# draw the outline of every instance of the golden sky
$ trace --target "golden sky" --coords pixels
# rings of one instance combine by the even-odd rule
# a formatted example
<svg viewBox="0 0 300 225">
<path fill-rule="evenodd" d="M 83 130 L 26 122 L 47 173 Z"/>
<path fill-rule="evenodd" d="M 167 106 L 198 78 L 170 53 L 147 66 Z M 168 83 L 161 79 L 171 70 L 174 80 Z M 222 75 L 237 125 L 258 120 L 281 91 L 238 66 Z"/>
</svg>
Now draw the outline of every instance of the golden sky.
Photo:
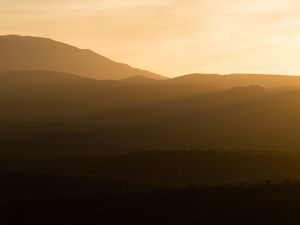
<svg viewBox="0 0 300 225">
<path fill-rule="evenodd" d="M 84 48 L 89 48 L 111 59 L 166 75 L 173 76 L 195 72 L 208 73 L 235 73 L 239 72 L 250 73 L 300 74 L 300 0 L 294 0 L 135 0 L 0 0 L 0 34 L 16 34 L 48 37 Z"/>
</svg>

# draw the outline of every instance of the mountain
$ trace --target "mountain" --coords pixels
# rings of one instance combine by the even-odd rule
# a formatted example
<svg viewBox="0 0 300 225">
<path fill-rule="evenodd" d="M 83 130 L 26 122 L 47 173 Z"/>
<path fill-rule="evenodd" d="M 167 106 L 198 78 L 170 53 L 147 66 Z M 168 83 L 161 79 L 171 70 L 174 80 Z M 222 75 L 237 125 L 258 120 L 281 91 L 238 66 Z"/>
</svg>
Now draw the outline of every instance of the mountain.
<svg viewBox="0 0 300 225">
<path fill-rule="evenodd" d="M 117 80 L 133 76 L 142 76 L 157 79 L 166 79 L 166 77 L 147 71 L 131 67 L 125 64 L 115 62 L 92 51 L 91 50 L 81 49 L 59 42 L 50 39 L 25 36 L 10 35 L 6 36 L 0 36 L 0 72 L 23 70 L 39 70 L 56 71 L 75 74 L 100 80 Z"/>
<path fill-rule="evenodd" d="M 261 86 L 265 88 L 279 88 L 290 89 L 300 87 L 300 76 L 275 75 L 255 74 L 231 74 L 227 75 L 211 74 L 190 74 L 188 75 L 180 76 L 173 79 L 172 78 L 172 82 L 177 83 L 181 83 L 197 85 L 205 86 L 213 88 L 226 89 L 238 86 L 242 86 L 257 85 Z"/>
</svg>

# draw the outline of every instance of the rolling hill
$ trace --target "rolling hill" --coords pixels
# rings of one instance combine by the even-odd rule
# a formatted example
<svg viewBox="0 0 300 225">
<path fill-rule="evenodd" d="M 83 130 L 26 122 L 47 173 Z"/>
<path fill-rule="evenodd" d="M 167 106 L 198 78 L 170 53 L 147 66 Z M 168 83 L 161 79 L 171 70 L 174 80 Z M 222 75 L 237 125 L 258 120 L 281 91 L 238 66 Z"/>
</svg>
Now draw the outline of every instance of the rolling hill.
<svg viewBox="0 0 300 225">
<path fill-rule="evenodd" d="M 205 86 L 213 88 L 225 89 L 232 88 L 238 86 L 244 86 L 257 85 L 261 86 L 265 88 L 280 88 L 285 89 L 300 88 L 300 76 L 275 75 L 261 74 L 231 74 L 227 75 L 211 74 L 195 74 L 191 74 L 177 77 L 171 80 L 174 83 L 181 83 L 197 85 Z"/>
<path fill-rule="evenodd" d="M 300 118 L 300 77 L 292 76 L 245 74 L 220 75 L 216 74 L 192 74 L 169 79 L 117 63 L 88 50 L 83 50 L 48 39 L 16 36 L 1 36 L 0 41 L 0 130 L 1 154 L 25 155 L 48 154 L 81 154 L 100 153 L 111 154 L 121 152 L 156 150 L 210 150 L 208 149 L 231 151 L 249 150 L 260 151 L 298 151 L 300 138 L 298 122 Z"/>
<path fill-rule="evenodd" d="M 97 115 L 101 113 L 136 107 L 156 103 L 169 101 L 175 99 L 192 96 L 203 93 L 208 93 L 214 90 L 186 85 L 170 84 L 164 80 L 156 80 L 148 78 L 136 77 L 125 79 L 119 81 L 109 80 L 102 81 L 62 72 L 44 71 L 28 71 L 13 71 L 0 73 L 0 103 L 2 107 L 0 121 L 10 120 L 11 121 L 15 120 L 19 121 L 68 120 L 89 115 Z"/>
<path fill-rule="evenodd" d="M 300 135 L 297 121 L 300 121 L 300 90 L 273 91 L 259 86 L 237 87 L 224 90 L 199 88 L 201 86 L 184 83 L 175 83 L 171 80 L 154 81 L 138 77 L 117 81 L 101 81 L 65 73 L 41 71 L 20 71 L 0 73 L 0 102 L 1 108 L 0 131 L 1 153 L 23 154 L 74 154 L 101 153 L 110 154 L 120 152 L 126 152 L 152 150 L 189 150 L 193 149 L 206 150 L 210 149 L 232 151 L 248 150 L 259 151 L 297 151 L 300 147 L 299 141 Z"/>
</svg>

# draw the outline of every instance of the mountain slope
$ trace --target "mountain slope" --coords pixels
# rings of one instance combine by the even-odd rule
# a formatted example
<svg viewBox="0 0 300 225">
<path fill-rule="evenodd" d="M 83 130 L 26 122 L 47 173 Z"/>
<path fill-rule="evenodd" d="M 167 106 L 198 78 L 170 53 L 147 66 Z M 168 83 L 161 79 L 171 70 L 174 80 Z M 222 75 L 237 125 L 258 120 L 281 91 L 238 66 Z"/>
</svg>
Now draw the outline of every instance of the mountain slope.
<svg viewBox="0 0 300 225">
<path fill-rule="evenodd" d="M 125 64 L 115 62 L 96 53 L 89 50 L 84 50 L 59 42 L 50 39 L 24 36 L 10 35 L 8 36 L 0 36 L 0 72 L 23 70 L 38 70 L 57 71 L 81 75 L 87 77 L 102 80 L 116 80 L 138 75 L 156 79 L 164 79 L 165 77 L 151 72 L 139 69 L 133 68 Z"/>
</svg>

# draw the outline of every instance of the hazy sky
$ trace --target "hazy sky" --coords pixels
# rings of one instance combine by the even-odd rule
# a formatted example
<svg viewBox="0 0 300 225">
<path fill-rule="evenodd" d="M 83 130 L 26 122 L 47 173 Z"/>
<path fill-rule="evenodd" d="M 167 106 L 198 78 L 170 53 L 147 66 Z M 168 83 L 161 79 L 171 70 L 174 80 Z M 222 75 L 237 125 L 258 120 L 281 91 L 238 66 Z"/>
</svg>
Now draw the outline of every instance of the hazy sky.
<svg viewBox="0 0 300 225">
<path fill-rule="evenodd" d="M 172 76 L 195 72 L 218 73 L 227 73 L 244 72 L 257 73 L 300 74 L 300 0 L 294 0 L 135 0 L 0 0 L 0 33 L 5 34 L 16 34 L 48 37 L 72 44 L 82 48 L 89 48 L 114 60 L 119 61 L 166 75 Z"/>
</svg>

